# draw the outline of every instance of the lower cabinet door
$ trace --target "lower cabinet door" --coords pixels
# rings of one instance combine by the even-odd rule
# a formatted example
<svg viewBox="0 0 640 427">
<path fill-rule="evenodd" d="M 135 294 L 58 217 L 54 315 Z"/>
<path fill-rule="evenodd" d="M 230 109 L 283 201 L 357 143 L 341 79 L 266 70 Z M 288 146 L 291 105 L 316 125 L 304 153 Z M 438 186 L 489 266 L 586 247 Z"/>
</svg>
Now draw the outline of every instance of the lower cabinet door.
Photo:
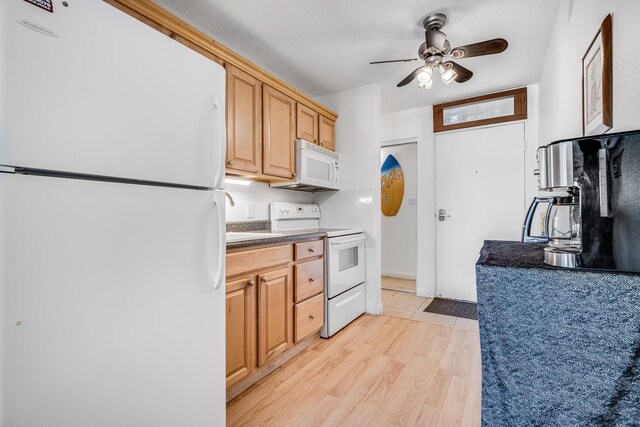
<svg viewBox="0 0 640 427">
<path fill-rule="evenodd" d="M 256 319 L 255 295 L 256 277 L 252 276 L 226 283 L 226 386 L 228 387 L 249 375 L 253 372 L 256 364 L 255 355 Z"/>
<path fill-rule="evenodd" d="M 293 345 L 293 287 L 291 270 L 289 267 L 263 274 L 259 276 L 258 306 L 258 341 L 259 367 L 263 365 L 285 351 Z"/>
</svg>

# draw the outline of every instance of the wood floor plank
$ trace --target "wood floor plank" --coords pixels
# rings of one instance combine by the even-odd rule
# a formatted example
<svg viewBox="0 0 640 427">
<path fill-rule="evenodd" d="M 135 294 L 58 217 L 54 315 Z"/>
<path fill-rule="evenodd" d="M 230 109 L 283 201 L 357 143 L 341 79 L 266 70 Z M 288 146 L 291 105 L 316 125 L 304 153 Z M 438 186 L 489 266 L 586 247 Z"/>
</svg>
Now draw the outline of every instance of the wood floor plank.
<svg viewBox="0 0 640 427">
<path fill-rule="evenodd" d="M 318 341 L 258 383 L 227 404 L 227 425 L 232 426 L 384 426 L 389 425 L 412 426 L 479 426 L 481 403 L 481 364 L 477 331 L 386 316 L 374 316 L 364 315 L 331 339 Z"/>
</svg>

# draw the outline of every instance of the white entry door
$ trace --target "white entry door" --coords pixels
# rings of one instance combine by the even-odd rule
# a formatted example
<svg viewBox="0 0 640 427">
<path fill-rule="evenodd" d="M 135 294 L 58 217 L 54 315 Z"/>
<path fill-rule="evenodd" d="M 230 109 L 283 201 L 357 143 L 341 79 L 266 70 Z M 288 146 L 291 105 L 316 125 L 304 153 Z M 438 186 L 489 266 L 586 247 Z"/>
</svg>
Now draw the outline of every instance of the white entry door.
<svg viewBox="0 0 640 427">
<path fill-rule="evenodd" d="M 476 301 L 475 264 L 484 240 L 519 240 L 525 209 L 525 134 L 523 122 L 491 127 L 438 134 L 435 139 L 436 161 L 436 200 L 437 228 L 436 232 L 437 276 L 437 295 L 445 298 L 472 301 Z"/>
</svg>

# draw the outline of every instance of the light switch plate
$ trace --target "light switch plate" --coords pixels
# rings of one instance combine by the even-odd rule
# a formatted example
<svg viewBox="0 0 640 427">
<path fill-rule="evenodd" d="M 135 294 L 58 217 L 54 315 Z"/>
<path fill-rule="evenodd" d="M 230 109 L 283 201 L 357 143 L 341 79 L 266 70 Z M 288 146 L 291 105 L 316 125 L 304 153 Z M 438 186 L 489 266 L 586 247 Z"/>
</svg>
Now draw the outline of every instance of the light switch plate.
<svg viewBox="0 0 640 427">
<path fill-rule="evenodd" d="M 254 204 L 252 203 L 247 203 L 246 206 L 246 218 L 254 218 Z"/>
</svg>

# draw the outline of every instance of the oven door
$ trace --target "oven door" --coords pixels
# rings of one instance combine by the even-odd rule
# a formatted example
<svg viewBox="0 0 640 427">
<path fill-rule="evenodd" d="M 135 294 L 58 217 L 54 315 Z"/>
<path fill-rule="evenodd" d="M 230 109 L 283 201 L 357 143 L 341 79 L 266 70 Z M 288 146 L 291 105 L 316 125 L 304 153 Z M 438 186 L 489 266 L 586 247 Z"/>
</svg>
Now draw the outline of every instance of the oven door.
<svg viewBox="0 0 640 427">
<path fill-rule="evenodd" d="M 327 242 L 328 248 L 327 252 L 328 262 L 328 298 L 332 298 L 364 282 L 365 280 L 365 237 L 363 233 L 358 234 L 338 237 L 327 238 Z"/>
<path fill-rule="evenodd" d="M 299 181 L 301 184 L 318 187 L 332 189 L 337 189 L 338 181 L 339 163 L 334 159 L 311 150 L 299 149 L 299 161 L 298 165 L 299 169 Z"/>
</svg>

